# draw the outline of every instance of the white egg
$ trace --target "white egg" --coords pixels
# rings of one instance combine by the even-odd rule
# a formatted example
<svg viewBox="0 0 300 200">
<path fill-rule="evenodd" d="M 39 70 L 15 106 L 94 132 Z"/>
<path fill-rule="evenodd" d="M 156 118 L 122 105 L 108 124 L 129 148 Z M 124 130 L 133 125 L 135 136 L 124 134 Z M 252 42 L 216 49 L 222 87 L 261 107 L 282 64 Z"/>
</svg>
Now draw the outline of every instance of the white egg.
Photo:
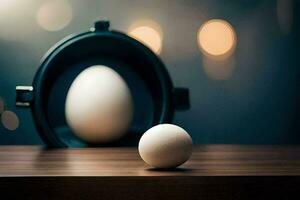
<svg viewBox="0 0 300 200">
<path fill-rule="evenodd" d="M 160 168 L 174 168 L 182 164 L 188 160 L 192 153 L 192 149 L 193 143 L 191 138 L 189 134 L 182 128 L 178 126 L 171 124 L 161 124 L 151 128 L 144 133 L 139 142 L 138 150 L 141 157 L 146 163 L 153 167 Z"/>
<path fill-rule="evenodd" d="M 72 83 L 67 95 L 65 106 L 65 114 L 67 123 L 73 132 L 81 139 L 90 143 L 101 143 L 110 142 L 119 139 L 125 134 L 129 127 L 133 117 L 133 100 L 129 89 L 126 83 L 118 73 L 111 68 L 101 65 L 96 65 L 88 68 L 81 72 Z"/>
</svg>

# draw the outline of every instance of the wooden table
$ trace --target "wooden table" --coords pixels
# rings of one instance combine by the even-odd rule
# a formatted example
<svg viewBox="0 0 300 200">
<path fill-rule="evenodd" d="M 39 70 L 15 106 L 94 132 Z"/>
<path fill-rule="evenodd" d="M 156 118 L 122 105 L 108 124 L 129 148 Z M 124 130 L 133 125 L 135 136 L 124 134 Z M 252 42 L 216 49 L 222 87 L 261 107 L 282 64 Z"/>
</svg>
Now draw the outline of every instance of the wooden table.
<svg viewBox="0 0 300 200">
<path fill-rule="evenodd" d="M 56 149 L 48 150 L 35 146 L 0 146 L 0 187 L 1 197 L 6 199 L 124 199 L 216 199 L 220 200 L 233 199 L 239 200 L 246 199 L 256 200 L 261 199 L 300 199 L 300 146 L 264 146 L 220 145 L 205 145 L 195 147 L 191 159 L 178 169 L 169 171 L 156 170 L 149 167 L 140 159 L 136 148 L 97 148 L 75 149 Z"/>
</svg>

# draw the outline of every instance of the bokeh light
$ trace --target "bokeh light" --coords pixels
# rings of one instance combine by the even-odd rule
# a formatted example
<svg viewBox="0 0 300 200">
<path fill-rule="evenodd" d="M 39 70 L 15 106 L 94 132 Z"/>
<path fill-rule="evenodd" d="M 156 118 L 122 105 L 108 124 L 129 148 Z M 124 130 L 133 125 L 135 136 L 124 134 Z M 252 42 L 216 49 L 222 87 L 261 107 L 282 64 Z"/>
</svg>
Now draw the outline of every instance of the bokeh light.
<svg viewBox="0 0 300 200">
<path fill-rule="evenodd" d="M 48 31 L 58 31 L 64 28 L 71 22 L 72 18 L 72 8 L 68 0 L 48 0 L 40 7 L 37 13 L 36 19 L 39 26 Z"/>
<path fill-rule="evenodd" d="M 221 59 L 226 58 L 232 54 L 234 52 L 237 40 L 235 32 L 233 28 L 227 21 L 219 19 L 213 19 L 204 23 L 199 29 L 197 37 L 199 46 L 202 52 L 207 56 L 216 59 L 220 58 Z"/>
<path fill-rule="evenodd" d="M 4 98 L 0 97 L 0 115 L 4 112 L 5 108 L 5 104 L 3 99 Z"/>
<path fill-rule="evenodd" d="M 160 26 L 155 22 L 147 20 L 142 20 L 144 21 L 139 21 L 135 23 L 129 28 L 128 33 L 130 36 L 141 42 L 148 47 L 157 54 L 161 54 L 160 53 L 162 49 L 162 45 L 163 35 Z"/>
<path fill-rule="evenodd" d="M 1 121 L 4 127 L 8 130 L 12 131 L 16 130 L 19 126 L 19 119 L 18 117 L 14 112 L 10 111 L 4 111 L 1 116 Z"/>
</svg>

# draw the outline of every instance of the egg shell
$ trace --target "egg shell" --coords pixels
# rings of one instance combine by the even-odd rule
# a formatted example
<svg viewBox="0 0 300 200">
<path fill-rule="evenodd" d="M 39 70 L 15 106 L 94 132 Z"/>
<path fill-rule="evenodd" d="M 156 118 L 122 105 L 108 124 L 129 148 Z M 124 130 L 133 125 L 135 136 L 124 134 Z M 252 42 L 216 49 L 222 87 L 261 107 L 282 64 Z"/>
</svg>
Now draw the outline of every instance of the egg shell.
<svg viewBox="0 0 300 200">
<path fill-rule="evenodd" d="M 133 100 L 129 89 L 126 83 L 118 73 L 109 67 L 101 65 L 95 65 L 86 69 L 79 74 L 72 83 L 67 95 L 65 106 L 65 115 L 67 123 L 76 136 L 85 141 L 91 143 L 102 143 L 114 141 L 122 137 L 128 130 L 133 117 Z"/>
<path fill-rule="evenodd" d="M 193 143 L 191 138 L 189 134 L 182 128 L 178 126 L 171 124 L 161 124 L 151 128 L 144 133 L 139 142 L 138 150 L 141 157 L 147 164 L 153 167 L 158 168 L 174 168 L 181 165 L 189 159 L 192 153 L 192 149 Z"/>
</svg>

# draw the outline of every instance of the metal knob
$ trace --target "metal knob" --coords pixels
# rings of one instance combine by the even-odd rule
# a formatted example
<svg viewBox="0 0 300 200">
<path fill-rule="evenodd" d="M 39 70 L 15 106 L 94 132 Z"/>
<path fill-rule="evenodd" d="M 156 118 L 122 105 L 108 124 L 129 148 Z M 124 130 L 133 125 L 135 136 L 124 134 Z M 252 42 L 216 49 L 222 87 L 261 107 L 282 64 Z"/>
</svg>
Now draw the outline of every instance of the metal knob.
<svg viewBox="0 0 300 200">
<path fill-rule="evenodd" d="M 33 87 L 31 86 L 16 86 L 16 106 L 21 107 L 29 107 L 31 102 L 33 99 Z"/>
</svg>

